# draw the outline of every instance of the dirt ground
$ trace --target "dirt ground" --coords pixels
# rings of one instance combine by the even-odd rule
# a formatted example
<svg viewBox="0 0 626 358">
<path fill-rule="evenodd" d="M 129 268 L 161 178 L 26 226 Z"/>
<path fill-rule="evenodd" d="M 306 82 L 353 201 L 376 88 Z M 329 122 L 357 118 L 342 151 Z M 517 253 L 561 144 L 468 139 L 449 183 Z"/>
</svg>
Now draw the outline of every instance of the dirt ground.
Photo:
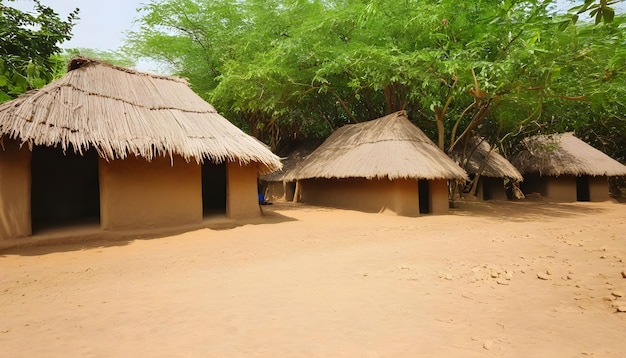
<svg viewBox="0 0 626 358">
<path fill-rule="evenodd" d="M 0 353 L 6 357 L 449 357 L 626 357 L 626 314 L 617 311 L 626 308 L 626 205 L 611 202 L 559 204 L 528 202 L 465 203 L 448 215 L 413 218 L 289 204 L 265 206 L 266 216 L 260 223 L 217 230 L 204 229 L 168 237 L 13 249 L 0 252 Z"/>
</svg>

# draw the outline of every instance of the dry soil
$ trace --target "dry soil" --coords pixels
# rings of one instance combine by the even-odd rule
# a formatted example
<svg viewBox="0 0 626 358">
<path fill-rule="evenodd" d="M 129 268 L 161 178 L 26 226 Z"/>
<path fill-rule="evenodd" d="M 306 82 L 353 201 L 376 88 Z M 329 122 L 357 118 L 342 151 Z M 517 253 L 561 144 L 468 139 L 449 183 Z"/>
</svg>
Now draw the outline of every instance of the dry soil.
<svg viewBox="0 0 626 358">
<path fill-rule="evenodd" d="M 483 357 L 626 357 L 626 314 L 618 311 L 626 308 L 626 205 L 611 202 L 560 204 L 528 201 L 518 202 L 465 203 L 447 215 L 412 218 L 282 203 L 264 208 L 267 217 L 256 224 L 220 229 L 204 229 L 168 237 L 12 249 L 0 252 L 0 351 L 3 357 Z"/>
</svg>

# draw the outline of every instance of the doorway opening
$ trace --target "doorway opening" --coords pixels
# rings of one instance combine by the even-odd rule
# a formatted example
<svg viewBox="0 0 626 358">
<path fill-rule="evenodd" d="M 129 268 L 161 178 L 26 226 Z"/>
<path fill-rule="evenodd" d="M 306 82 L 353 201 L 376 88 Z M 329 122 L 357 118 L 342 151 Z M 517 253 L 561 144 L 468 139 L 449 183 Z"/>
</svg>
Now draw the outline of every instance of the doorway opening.
<svg viewBox="0 0 626 358">
<path fill-rule="evenodd" d="M 227 182 L 226 177 L 226 163 L 217 164 L 209 162 L 204 162 L 201 169 L 202 175 L 202 192 L 203 216 L 220 215 L 226 215 Z"/>
<path fill-rule="evenodd" d="M 32 150 L 31 173 L 31 222 L 33 233 L 45 229 L 84 224 L 100 224 L 100 200 L 98 162 L 98 155 L 95 149 L 84 150 L 82 155 L 74 152 L 74 148 L 69 148 L 65 153 L 59 148 L 36 146 Z"/>
<path fill-rule="evenodd" d="M 418 186 L 419 208 L 419 214 L 427 214 L 431 212 L 430 203 L 430 186 L 428 180 L 420 179 L 418 182 Z"/>
<path fill-rule="evenodd" d="M 576 187 L 577 201 L 590 201 L 589 178 L 588 176 L 578 176 L 576 179 Z"/>
</svg>

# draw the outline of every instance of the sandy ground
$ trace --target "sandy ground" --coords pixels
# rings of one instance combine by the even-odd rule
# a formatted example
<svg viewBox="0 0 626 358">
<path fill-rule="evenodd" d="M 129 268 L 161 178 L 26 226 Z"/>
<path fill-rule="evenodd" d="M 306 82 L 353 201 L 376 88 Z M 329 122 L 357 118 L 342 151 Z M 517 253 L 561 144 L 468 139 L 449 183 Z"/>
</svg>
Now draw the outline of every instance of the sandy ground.
<svg viewBox="0 0 626 358">
<path fill-rule="evenodd" d="M 448 215 L 413 218 L 286 204 L 266 208 L 266 223 L 219 230 L 204 229 L 170 237 L 16 249 L 0 252 L 0 355 L 7 357 L 464 357 L 626 357 L 626 313 L 617 313 L 617 306 L 626 305 L 624 272 L 626 268 L 626 204 L 608 203 L 549 204 L 538 202 L 466 203 Z"/>
</svg>

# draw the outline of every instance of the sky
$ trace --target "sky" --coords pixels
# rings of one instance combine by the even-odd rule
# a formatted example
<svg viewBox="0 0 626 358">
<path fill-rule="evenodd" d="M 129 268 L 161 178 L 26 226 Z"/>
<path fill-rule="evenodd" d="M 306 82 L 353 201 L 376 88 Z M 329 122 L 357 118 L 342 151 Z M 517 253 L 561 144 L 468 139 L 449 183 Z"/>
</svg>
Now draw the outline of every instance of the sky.
<svg viewBox="0 0 626 358">
<path fill-rule="evenodd" d="M 73 30 L 73 35 L 72 39 L 62 44 L 62 48 L 89 48 L 101 50 L 115 50 L 123 44 L 125 33 L 133 28 L 133 20 L 140 16 L 136 9 L 150 0 L 41 0 L 42 4 L 51 8 L 61 15 L 61 19 L 66 19 L 68 14 L 76 8 L 80 9 L 78 21 Z M 7 4 L 25 11 L 32 11 L 35 3 L 31 0 L 19 0 Z"/>
</svg>

